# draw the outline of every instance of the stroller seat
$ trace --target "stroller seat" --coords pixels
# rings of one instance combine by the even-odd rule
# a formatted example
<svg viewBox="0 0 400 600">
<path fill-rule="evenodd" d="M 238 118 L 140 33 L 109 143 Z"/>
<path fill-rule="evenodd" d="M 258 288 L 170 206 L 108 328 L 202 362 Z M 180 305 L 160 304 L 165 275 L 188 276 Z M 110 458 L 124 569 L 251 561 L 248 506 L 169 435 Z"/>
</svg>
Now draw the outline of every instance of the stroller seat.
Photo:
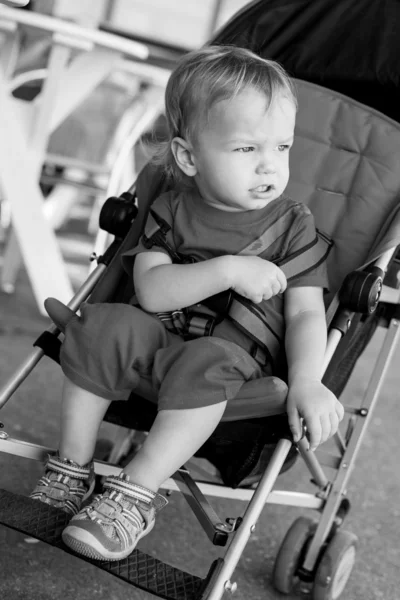
<svg viewBox="0 0 400 600">
<path fill-rule="evenodd" d="M 347 274 L 370 263 L 400 239 L 400 223 L 394 217 L 398 210 L 398 125 L 374 111 L 337 93 L 296 79 L 299 108 L 294 144 L 291 156 L 291 174 L 288 189 L 289 196 L 311 207 L 318 228 L 334 240 L 333 247 L 328 257 L 329 293 L 325 295 L 326 308 L 334 307 L 338 292 Z M 265 377 L 245 383 L 237 396 L 229 402 L 221 422 L 207 445 L 207 457 L 219 470 L 226 485 L 235 487 L 252 472 L 258 463 L 264 446 L 270 444 L 274 447 L 280 436 L 291 439 L 285 415 L 287 384 L 278 377 Z M 168 187 L 159 171 L 148 165 L 141 172 L 136 183 L 136 196 L 138 200 L 138 214 L 108 272 L 93 291 L 89 301 L 129 302 L 134 292 L 131 282 L 120 266 L 120 255 L 138 243 L 152 201 Z M 138 429 L 146 429 L 154 416 L 157 396 L 149 380 L 142 378 L 139 386 L 132 393 L 128 409 L 122 401 L 112 403 L 104 420 Z M 64 311 L 65 307 L 52 298 L 46 301 L 46 308 L 52 318 L 62 329 L 68 316 Z M 325 384 L 335 391 L 342 389 L 350 374 L 355 362 L 355 357 L 341 372 L 341 381 L 327 373 Z M 236 459 L 234 473 L 231 466 L 232 444 L 227 443 L 225 459 L 221 459 L 219 438 L 221 434 L 226 443 L 230 437 L 227 422 L 231 427 Z M 269 433 L 268 417 L 282 415 L 274 424 L 272 436 Z M 143 417 L 131 416 L 138 411 Z M 381 148 L 384 137 L 385 149 Z"/>
</svg>

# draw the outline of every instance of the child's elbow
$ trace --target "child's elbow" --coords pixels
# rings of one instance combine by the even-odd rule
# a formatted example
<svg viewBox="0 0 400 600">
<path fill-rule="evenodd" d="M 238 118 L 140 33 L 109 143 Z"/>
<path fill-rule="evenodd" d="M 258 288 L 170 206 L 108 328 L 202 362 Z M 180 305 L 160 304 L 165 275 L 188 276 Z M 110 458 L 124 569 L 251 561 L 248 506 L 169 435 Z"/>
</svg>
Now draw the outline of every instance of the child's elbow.
<svg viewBox="0 0 400 600">
<path fill-rule="evenodd" d="M 143 289 L 143 286 L 138 286 L 135 291 L 137 300 L 140 306 L 143 310 L 147 312 L 154 313 L 160 309 L 157 307 L 157 299 L 154 294 L 152 294 L 149 290 Z"/>
</svg>

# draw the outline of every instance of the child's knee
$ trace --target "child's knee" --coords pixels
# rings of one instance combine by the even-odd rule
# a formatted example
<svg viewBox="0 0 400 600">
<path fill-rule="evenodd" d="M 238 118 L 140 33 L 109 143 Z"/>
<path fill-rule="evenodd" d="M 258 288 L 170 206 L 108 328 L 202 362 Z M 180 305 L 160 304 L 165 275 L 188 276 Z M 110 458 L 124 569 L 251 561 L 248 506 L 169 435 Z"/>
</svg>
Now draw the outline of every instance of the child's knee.
<svg viewBox="0 0 400 600">
<path fill-rule="evenodd" d="M 230 372 L 235 373 L 244 380 L 248 380 L 254 376 L 255 372 L 259 372 L 260 368 L 257 362 L 252 358 L 248 352 L 235 343 L 218 337 L 207 337 L 199 338 L 190 342 L 190 347 L 187 351 L 187 357 L 199 360 L 214 367 L 224 373 Z"/>
<path fill-rule="evenodd" d="M 141 377 L 150 377 L 155 353 L 159 347 L 168 345 L 169 337 L 162 323 L 157 319 L 132 306 L 123 304 L 84 304 L 81 309 L 81 316 L 73 318 L 68 325 L 65 334 L 65 339 L 61 349 L 60 362 L 65 375 L 78 384 L 110 399 L 122 399 L 128 396 L 130 391 L 137 386 Z"/>
<path fill-rule="evenodd" d="M 229 400 L 235 396 L 245 381 L 261 376 L 261 371 L 259 366 L 253 358 L 244 350 L 235 344 L 218 338 L 204 337 L 186 343 L 179 347 L 158 352 L 155 359 L 153 371 L 153 378 L 154 386 L 159 389 L 160 401 L 159 407 L 168 408 L 185 408 L 205 406 Z"/>
</svg>

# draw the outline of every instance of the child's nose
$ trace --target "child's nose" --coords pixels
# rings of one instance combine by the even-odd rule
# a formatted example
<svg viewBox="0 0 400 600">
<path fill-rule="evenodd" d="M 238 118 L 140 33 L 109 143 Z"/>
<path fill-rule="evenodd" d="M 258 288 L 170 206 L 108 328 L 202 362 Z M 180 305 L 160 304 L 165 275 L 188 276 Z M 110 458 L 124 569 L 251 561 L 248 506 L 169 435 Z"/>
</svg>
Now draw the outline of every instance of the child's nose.
<svg viewBox="0 0 400 600">
<path fill-rule="evenodd" d="M 275 173 L 276 171 L 275 160 L 274 162 L 273 157 L 268 154 L 264 153 L 266 154 L 261 155 L 256 169 L 256 173 L 259 174 L 268 174 Z"/>
</svg>

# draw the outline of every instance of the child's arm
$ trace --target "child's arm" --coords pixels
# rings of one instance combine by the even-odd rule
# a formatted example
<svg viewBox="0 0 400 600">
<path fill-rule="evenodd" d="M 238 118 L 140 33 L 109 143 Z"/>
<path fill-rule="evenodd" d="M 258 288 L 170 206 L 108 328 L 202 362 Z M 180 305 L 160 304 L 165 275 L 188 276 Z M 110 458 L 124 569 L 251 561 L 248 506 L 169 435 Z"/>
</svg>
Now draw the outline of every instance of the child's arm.
<svg viewBox="0 0 400 600">
<path fill-rule="evenodd" d="M 167 254 L 160 252 L 143 252 L 136 256 L 134 266 L 134 281 L 136 294 L 141 307 L 149 312 L 160 312 L 174 310 L 193 305 L 207 298 L 230 288 L 254 302 L 258 303 L 286 290 L 286 279 L 281 269 L 272 263 L 256 256 L 236 256 L 228 255 L 190 264 L 172 264 L 171 258 Z"/>
<path fill-rule="evenodd" d="M 286 331 L 285 342 L 288 365 L 288 380 L 289 390 L 287 402 L 287 410 L 290 427 L 293 433 L 294 441 L 298 441 L 301 436 L 301 418 L 303 418 L 307 427 L 312 450 L 332 436 L 337 430 L 344 413 L 342 405 L 330 391 L 321 383 L 322 367 L 326 345 L 326 320 L 321 288 L 313 287 L 295 287 L 287 290 L 285 294 L 285 311 Z"/>
</svg>

